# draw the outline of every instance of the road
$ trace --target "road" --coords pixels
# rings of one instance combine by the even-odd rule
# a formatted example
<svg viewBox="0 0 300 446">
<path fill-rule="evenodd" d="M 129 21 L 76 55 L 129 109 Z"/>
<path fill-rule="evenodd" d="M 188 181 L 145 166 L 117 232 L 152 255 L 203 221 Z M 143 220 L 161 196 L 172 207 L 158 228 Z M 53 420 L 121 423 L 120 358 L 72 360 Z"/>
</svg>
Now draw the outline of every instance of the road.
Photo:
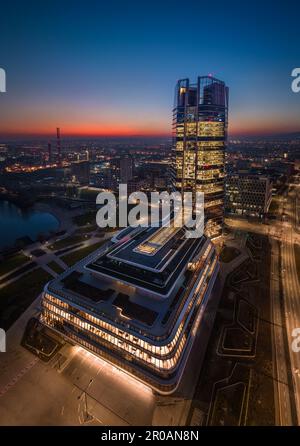
<svg viewBox="0 0 300 446">
<path fill-rule="evenodd" d="M 300 201 L 297 197 L 300 191 L 300 184 L 291 184 L 285 196 L 280 197 L 279 214 L 285 213 L 284 221 L 279 220 L 273 221 L 271 225 L 237 219 L 227 219 L 227 223 L 230 227 L 246 231 L 264 234 L 269 236 L 272 249 L 271 266 L 271 281 L 270 285 L 271 295 L 271 307 L 273 326 L 273 340 L 274 376 L 278 377 L 275 383 L 276 417 L 276 423 L 282 425 L 293 425 L 291 404 L 291 397 L 294 397 L 299 426 L 300 420 L 300 354 L 292 351 L 292 332 L 294 328 L 300 327 L 300 290 L 294 250 L 294 244 L 300 242 L 297 214 L 297 206 Z M 280 307 L 280 294 L 279 283 L 281 279 L 284 303 L 284 315 Z M 293 389 L 289 389 L 288 372 L 292 373 Z M 291 370 L 287 369 L 288 365 L 286 358 L 287 352 L 290 356 Z M 284 340 L 286 334 L 288 342 L 288 353 L 285 347 Z M 281 256 L 281 266 L 279 260 L 279 248 Z M 286 326 L 286 333 L 283 331 Z M 283 322 L 285 317 L 285 327 Z"/>
<path fill-rule="evenodd" d="M 300 422 L 300 377 L 298 372 L 300 369 L 300 354 L 292 351 L 292 332 L 294 328 L 300 327 L 300 290 L 295 257 L 294 245 L 298 238 L 298 234 L 296 231 L 296 208 L 295 203 L 298 190 L 298 185 L 293 188 L 291 188 L 287 196 L 287 200 L 285 206 L 285 211 L 287 215 L 287 221 L 283 222 L 283 230 L 281 240 L 281 254 L 282 280 L 284 299 L 287 334 L 293 381 L 295 401 L 298 420 L 298 426 Z"/>
<path fill-rule="evenodd" d="M 271 276 L 270 281 L 271 313 L 273 323 L 272 338 L 273 366 L 273 376 L 277 378 L 274 382 L 275 409 L 276 419 L 276 425 L 287 426 L 293 425 L 292 418 L 290 395 L 288 380 L 288 374 L 286 356 L 286 351 L 284 337 L 284 330 L 283 317 L 280 300 L 280 282 L 279 245 L 275 240 L 271 238 Z"/>
</svg>

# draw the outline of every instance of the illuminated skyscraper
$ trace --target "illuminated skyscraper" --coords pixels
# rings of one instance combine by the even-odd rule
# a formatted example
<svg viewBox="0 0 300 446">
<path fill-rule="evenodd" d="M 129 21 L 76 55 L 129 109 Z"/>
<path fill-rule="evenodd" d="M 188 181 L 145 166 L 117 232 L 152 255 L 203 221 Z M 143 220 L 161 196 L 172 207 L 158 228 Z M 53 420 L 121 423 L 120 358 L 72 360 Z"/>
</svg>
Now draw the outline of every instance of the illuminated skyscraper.
<svg viewBox="0 0 300 446">
<path fill-rule="evenodd" d="M 225 154 L 227 136 L 228 88 L 225 83 L 210 76 L 199 76 L 196 84 L 191 84 L 188 78 L 179 80 L 176 86 L 175 101 L 173 112 L 173 134 L 174 138 L 172 171 L 173 183 L 176 189 L 182 192 L 189 191 L 194 193 L 198 191 L 204 193 L 205 210 L 206 234 L 211 237 L 215 237 L 221 234 L 224 216 Z"/>
</svg>

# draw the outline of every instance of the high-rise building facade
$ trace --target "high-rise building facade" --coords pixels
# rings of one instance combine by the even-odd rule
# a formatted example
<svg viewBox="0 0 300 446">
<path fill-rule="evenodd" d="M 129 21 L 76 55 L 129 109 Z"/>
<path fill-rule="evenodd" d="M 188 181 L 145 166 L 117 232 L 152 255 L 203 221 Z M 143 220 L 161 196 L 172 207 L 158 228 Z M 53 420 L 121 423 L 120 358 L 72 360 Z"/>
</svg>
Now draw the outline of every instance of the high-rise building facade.
<svg viewBox="0 0 300 446">
<path fill-rule="evenodd" d="M 221 234 L 224 216 L 224 192 L 225 170 L 225 151 L 227 136 L 228 114 L 228 89 L 224 82 L 210 76 L 199 76 L 196 83 L 190 83 L 189 79 L 179 80 L 176 86 L 175 101 L 173 112 L 173 157 L 172 168 L 173 186 L 181 192 L 190 191 L 195 195 L 197 191 L 204 193 L 205 219 L 205 232 L 210 237 L 215 237 Z"/>
</svg>

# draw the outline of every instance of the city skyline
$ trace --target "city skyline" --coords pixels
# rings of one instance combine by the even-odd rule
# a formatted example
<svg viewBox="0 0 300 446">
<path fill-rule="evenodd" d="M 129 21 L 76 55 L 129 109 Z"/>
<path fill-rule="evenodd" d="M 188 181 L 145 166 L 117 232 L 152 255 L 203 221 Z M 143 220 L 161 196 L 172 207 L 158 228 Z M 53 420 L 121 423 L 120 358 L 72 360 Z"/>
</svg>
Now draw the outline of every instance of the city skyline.
<svg viewBox="0 0 300 446">
<path fill-rule="evenodd" d="M 133 443 L 138 425 L 138 438 L 152 439 L 199 439 L 205 426 L 300 426 L 300 80 L 297 8 L 293 2 L 272 1 L 241 3 L 235 0 L 208 2 L 130 2 L 89 0 L 83 3 L 32 0 L 3 5 L 0 18 L 0 354 L 0 426 L 52 427 L 94 426 L 99 439 L 120 439 Z M 121 437 L 109 428 L 120 427 Z"/>
<path fill-rule="evenodd" d="M 35 1 L 23 6 L 18 4 L 19 14 L 15 15 L 15 8 L 5 4 L 1 20 L 2 37 L 0 43 L 1 57 L 0 64 L 7 72 L 7 92 L 0 95 L 1 111 L 0 138 L 16 136 L 39 136 L 48 137 L 57 126 L 61 127 L 65 136 L 79 137 L 116 136 L 171 136 L 170 115 L 174 97 L 174 86 L 178 79 L 185 77 L 194 78 L 199 72 L 223 79 L 231 89 L 229 124 L 229 136 L 252 135 L 265 135 L 299 131 L 300 97 L 291 90 L 291 71 L 298 64 L 297 31 L 297 12 L 290 6 L 268 1 L 261 5 L 249 6 L 245 15 L 234 2 L 216 4 L 212 11 L 209 5 L 193 3 L 189 10 L 183 12 L 179 2 L 165 2 L 156 10 L 132 2 L 128 6 L 115 1 L 114 6 L 90 2 L 90 8 L 80 6 L 78 2 L 73 3 L 72 10 L 61 10 L 57 2 L 51 2 L 41 15 Z"/>
</svg>

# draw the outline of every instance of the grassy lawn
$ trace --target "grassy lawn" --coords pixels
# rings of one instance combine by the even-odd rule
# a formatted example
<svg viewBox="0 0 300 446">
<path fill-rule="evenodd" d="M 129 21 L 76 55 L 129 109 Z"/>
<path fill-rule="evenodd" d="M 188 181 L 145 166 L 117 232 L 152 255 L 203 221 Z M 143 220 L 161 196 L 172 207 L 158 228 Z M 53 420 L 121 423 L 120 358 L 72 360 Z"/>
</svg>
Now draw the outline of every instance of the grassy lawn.
<svg viewBox="0 0 300 446">
<path fill-rule="evenodd" d="M 61 258 L 68 266 L 72 266 L 73 265 L 97 249 L 101 246 L 107 241 L 105 240 L 100 242 L 99 242 L 89 246 L 77 250 L 66 255 L 61 257 Z"/>
<path fill-rule="evenodd" d="M 99 192 L 99 190 L 95 190 L 88 188 L 84 188 L 79 191 L 79 196 L 82 200 L 83 199 L 95 202 L 97 196 Z"/>
<path fill-rule="evenodd" d="M 53 277 L 41 268 L 39 268 L 27 274 L 26 274 L 16 281 L 1 289 L 0 294 L 0 326 L 6 330 L 10 327 L 35 299 L 43 289 L 45 284 Z"/>
<path fill-rule="evenodd" d="M 294 245 L 295 259 L 297 268 L 297 272 L 299 278 L 300 276 L 300 245 L 296 244 Z"/>
<path fill-rule="evenodd" d="M 85 226 L 89 224 L 95 226 L 96 220 L 96 211 L 89 211 L 87 213 L 73 217 L 73 222 L 79 226 Z"/>
<path fill-rule="evenodd" d="M 98 228 L 98 226 L 96 225 L 87 225 L 89 226 L 79 227 L 75 232 L 75 234 L 83 234 L 90 233 L 97 230 Z"/>
<path fill-rule="evenodd" d="M 0 283 L 1 285 L 8 281 L 9 281 L 26 272 L 32 269 L 37 266 L 37 263 L 35 262 L 26 262 L 26 264 L 17 269 L 12 272 L 1 278 L 0 279 Z"/>
<path fill-rule="evenodd" d="M 68 246 L 82 242 L 88 239 L 89 237 L 90 236 L 78 235 L 73 235 L 60 240 L 59 240 L 50 245 L 49 244 L 49 249 L 54 250 L 58 250 L 64 248 Z"/>
<path fill-rule="evenodd" d="M 59 274 L 63 272 L 64 270 L 59 264 L 54 261 L 52 261 L 46 265 L 53 270 L 55 272 Z"/>
<path fill-rule="evenodd" d="M 269 213 L 278 214 L 279 212 L 279 201 L 277 197 L 273 197 L 272 201 L 271 202 L 269 207 L 269 211 L 268 211 Z"/>
<path fill-rule="evenodd" d="M 220 255 L 220 261 L 224 263 L 228 263 L 235 259 L 240 253 L 241 252 L 237 249 L 232 247 L 226 246 L 225 246 L 221 252 Z"/>
<path fill-rule="evenodd" d="M 25 254 L 21 253 L 18 253 L 6 258 L 1 262 L 0 267 L 0 275 L 1 275 L 5 274 L 18 267 L 22 265 L 26 262 L 30 260 Z"/>
<path fill-rule="evenodd" d="M 242 413 L 244 397 L 246 390 L 246 383 L 239 382 L 232 385 L 218 389 L 214 401 L 214 408 L 212 414 L 212 418 L 210 424 L 214 426 L 237 426 L 240 424 L 239 421 Z"/>
</svg>

